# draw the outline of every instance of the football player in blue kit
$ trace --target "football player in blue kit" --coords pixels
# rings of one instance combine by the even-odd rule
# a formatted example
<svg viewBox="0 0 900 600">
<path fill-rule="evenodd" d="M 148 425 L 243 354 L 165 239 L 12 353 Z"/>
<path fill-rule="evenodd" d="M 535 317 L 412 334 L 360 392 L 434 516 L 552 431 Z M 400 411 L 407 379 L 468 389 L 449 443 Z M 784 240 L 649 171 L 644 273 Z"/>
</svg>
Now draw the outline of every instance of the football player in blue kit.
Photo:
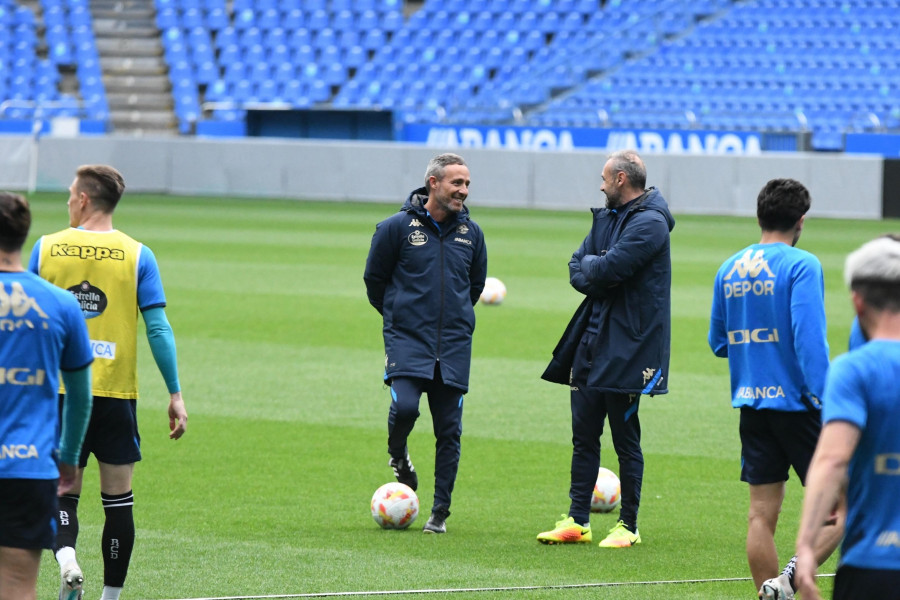
<svg viewBox="0 0 900 600">
<path fill-rule="evenodd" d="M 817 257 L 796 247 L 812 200 L 806 187 L 794 179 L 773 179 L 765 184 L 757 197 L 757 215 L 761 233 L 760 241 L 741 250 L 725 261 L 716 274 L 708 342 L 715 355 L 729 359 L 732 406 L 740 409 L 741 479 L 749 484 L 750 497 L 746 551 L 751 574 L 762 600 L 792 600 L 794 562 L 793 558 L 779 576 L 775 532 L 791 467 L 804 484 L 821 428 L 821 397 L 829 362 L 829 351 L 826 335 L 823 269 Z M 843 510 L 818 540 L 817 555 L 823 562 L 841 542 Z"/>
<path fill-rule="evenodd" d="M 58 505 L 57 494 L 67 492 L 75 482 L 76 468 L 91 410 L 91 364 L 93 359 L 86 326 L 78 303 L 71 295 L 23 269 L 21 251 L 31 224 L 30 208 L 22 196 L 0 191 L 0 490 L 0 600 L 31 600 L 35 598 L 41 550 L 54 548 L 57 527 Z M 60 413 L 58 392 L 60 372 L 66 389 Z"/>
<path fill-rule="evenodd" d="M 823 534 L 823 522 L 838 500 L 846 493 L 847 508 L 846 531 L 833 590 L 833 600 L 872 598 L 883 600 L 900 600 L 900 512 L 897 500 L 900 496 L 900 397 L 897 384 L 900 379 L 900 240 L 883 237 L 867 243 L 848 257 L 845 266 L 845 279 L 850 289 L 860 328 L 868 341 L 834 360 L 828 372 L 823 401 L 823 430 L 807 476 L 807 486 L 797 542 L 797 564 L 795 580 L 804 600 L 815 600 L 821 597 L 815 582 L 817 562 L 814 548 Z"/>
</svg>

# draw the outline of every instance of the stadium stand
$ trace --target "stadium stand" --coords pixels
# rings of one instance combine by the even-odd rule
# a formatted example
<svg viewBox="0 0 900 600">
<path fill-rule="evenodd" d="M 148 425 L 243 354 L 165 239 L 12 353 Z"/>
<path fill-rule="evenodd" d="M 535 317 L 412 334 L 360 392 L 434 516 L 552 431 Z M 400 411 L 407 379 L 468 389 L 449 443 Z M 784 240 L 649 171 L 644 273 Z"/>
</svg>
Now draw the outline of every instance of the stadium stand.
<svg viewBox="0 0 900 600">
<path fill-rule="evenodd" d="M 811 130 L 814 149 L 841 149 L 843 132 L 895 129 L 900 125 L 900 38 L 896 34 L 900 21 L 900 3 L 888 0 L 760 0 L 737 4 L 718 19 L 698 22 L 688 34 L 660 43 L 657 50 L 627 64 L 612 74 L 591 80 L 578 89 L 557 98 L 527 119 L 530 124 L 582 123 L 596 126 L 781 131 Z"/>
<path fill-rule="evenodd" d="M 809 131 L 817 149 L 841 149 L 844 132 L 900 129 L 900 0 L 659 0 L 650 3 L 619 0 L 355 0 L 89 0 L 0 0 L 0 107 L 0 122 L 69 114 L 108 123 L 112 130 L 194 132 L 198 122 L 242 124 L 248 108 L 264 106 L 300 109 L 391 110 L 399 122 L 483 123 L 541 126 L 720 130 Z"/>
<path fill-rule="evenodd" d="M 839 149 L 844 131 L 880 130 L 898 127 L 897 74 L 898 39 L 895 34 L 900 7 L 898 0 L 763 0 L 736 2 L 729 0 L 662 0 L 651 3 L 586 0 L 428 0 L 405 20 L 397 1 L 279 3 L 280 19 L 274 17 L 270 1 L 234 0 L 231 23 L 214 31 L 223 78 L 208 87 L 205 100 L 214 102 L 213 118 L 243 120 L 243 107 L 261 102 L 293 106 L 392 110 L 403 122 L 446 122 L 567 126 L 790 131 L 811 130 L 814 148 Z M 266 62 L 269 68 L 246 73 L 246 63 Z"/>
</svg>

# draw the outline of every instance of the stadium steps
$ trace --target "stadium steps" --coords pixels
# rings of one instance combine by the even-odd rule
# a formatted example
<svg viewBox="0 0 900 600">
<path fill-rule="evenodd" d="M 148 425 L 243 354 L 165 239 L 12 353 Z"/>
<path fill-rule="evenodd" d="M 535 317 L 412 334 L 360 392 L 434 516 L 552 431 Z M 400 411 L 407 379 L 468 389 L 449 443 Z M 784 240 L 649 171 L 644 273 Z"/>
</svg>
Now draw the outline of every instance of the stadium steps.
<svg viewBox="0 0 900 600">
<path fill-rule="evenodd" d="M 177 135 L 177 122 L 173 110 L 172 95 L 158 30 L 154 22 L 155 10 L 152 0 L 91 0 L 91 10 L 97 47 L 110 109 L 110 125 L 113 132 L 137 135 L 147 133 Z"/>
</svg>

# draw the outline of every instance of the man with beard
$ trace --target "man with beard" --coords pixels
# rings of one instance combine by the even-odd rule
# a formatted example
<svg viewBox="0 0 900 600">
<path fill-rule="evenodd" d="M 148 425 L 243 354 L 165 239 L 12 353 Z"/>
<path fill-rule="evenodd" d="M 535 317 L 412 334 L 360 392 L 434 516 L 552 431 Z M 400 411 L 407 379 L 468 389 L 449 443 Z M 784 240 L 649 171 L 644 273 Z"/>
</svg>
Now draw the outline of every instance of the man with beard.
<svg viewBox="0 0 900 600">
<path fill-rule="evenodd" d="M 794 179 L 772 179 L 764 185 L 757 198 L 757 215 L 761 233 L 760 241 L 737 252 L 722 264 L 716 275 L 708 341 L 716 356 L 727 357 L 731 376 L 731 404 L 740 410 L 741 480 L 748 483 L 750 495 L 746 551 L 751 574 L 762 600 L 791 600 L 794 596 L 794 558 L 778 576 L 778 559 L 774 536 L 785 493 L 785 486 L 791 466 L 804 486 L 821 428 L 821 397 L 829 362 L 824 303 L 824 280 L 821 262 L 809 252 L 796 248 L 811 201 L 807 188 Z M 839 543 L 843 529 L 843 512 L 832 516 L 815 549 L 820 563 L 828 557 Z"/>
<path fill-rule="evenodd" d="M 606 208 L 594 208 L 592 229 L 569 261 L 570 284 L 585 296 L 553 353 L 553 359 L 542 377 L 549 381 L 570 386 L 573 451 L 571 466 L 569 513 L 551 530 L 538 534 L 537 540 L 546 544 L 591 542 L 590 503 L 600 464 L 600 442 L 605 420 L 609 420 L 614 448 L 618 457 L 621 498 L 620 519 L 598 546 L 606 548 L 623 548 L 642 543 L 637 524 L 644 465 L 638 409 L 641 396 L 667 393 L 670 346 L 670 302 L 671 280 L 670 234 L 675 222 L 661 193 L 653 187 L 645 189 L 646 169 L 640 155 L 628 149 L 611 154 L 603 167 L 601 191 L 607 196 Z"/>
<path fill-rule="evenodd" d="M 444 533 L 459 462 L 463 395 L 467 392 L 475 317 L 474 308 L 484 287 L 487 268 L 487 256 L 482 230 L 470 217 L 466 202 L 470 181 L 468 168 L 461 156 L 448 153 L 432 158 L 425 173 L 425 186 L 411 192 L 400 212 L 378 224 L 372 240 L 364 275 L 369 302 L 382 315 L 385 352 L 384 381 L 389 385 L 392 399 L 388 419 L 388 444 L 389 462 L 399 482 L 417 489 L 418 478 L 408 453 L 407 440 L 419 415 L 419 401 L 423 393 L 427 394 L 436 441 L 434 502 L 430 517 L 422 530 L 426 533 Z"/>
</svg>

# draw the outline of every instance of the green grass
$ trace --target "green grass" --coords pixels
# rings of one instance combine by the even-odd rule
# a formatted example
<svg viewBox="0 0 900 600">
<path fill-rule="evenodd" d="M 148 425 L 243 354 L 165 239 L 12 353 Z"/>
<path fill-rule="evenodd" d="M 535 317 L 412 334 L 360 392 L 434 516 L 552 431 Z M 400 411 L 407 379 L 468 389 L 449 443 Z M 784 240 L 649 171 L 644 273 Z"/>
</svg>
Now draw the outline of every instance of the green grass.
<svg viewBox="0 0 900 600">
<path fill-rule="evenodd" d="M 567 389 L 538 379 L 580 296 L 567 284 L 567 261 L 589 228 L 589 213 L 486 209 L 473 200 L 473 216 L 484 228 L 489 252 L 489 274 L 503 279 L 509 291 L 503 306 L 478 306 L 470 393 L 466 399 L 462 457 L 447 536 L 422 536 L 420 528 L 431 505 L 433 442 L 426 403 L 409 445 L 419 472 L 423 515 L 409 531 L 378 530 L 367 512 L 372 492 L 392 477 L 386 454 L 387 393 L 382 384 L 383 358 L 380 317 L 367 303 L 361 275 L 374 225 L 399 207 L 372 204 L 128 196 L 117 211 L 115 225 L 153 248 L 161 267 L 178 346 L 181 379 L 190 416 L 188 432 L 178 443 L 167 440 L 166 392 L 144 342 L 141 346 L 139 414 L 145 459 L 137 466 L 135 484 L 138 539 L 124 598 L 156 599 L 429 589 L 564 586 L 618 582 L 729 579 L 736 581 L 582 588 L 572 587 L 428 594 L 437 598 L 492 600 L 498 598 L 573 600 L 577 598 L 658 599 L 682 596 L 723 599 L 755 597 L 743 551 L 748 491 L 739 478 L 737 415 L 728 402 L 727 363 L 713 357 L 705 342 L 714 273 L 725 257 L 759 238 L 754 219 L 680 216 L 673 234 L 673 347 L 669 395 L 642 401 L 646 470 L 640 518 L 643 545 L 624 551 L 602 551 L 595 546 L 545 547 L 533 538 L 567 510 L 570 433 Z M 827 308 L 832 356 L 845 349 L 852 313 L 841 279 L 842 258 L 861 243 L 899 226 L 897 222 L 808 220 L 800 246 L 818 254 L 826 270 Z M 98 547 L 102 523 L 96 468 L 89 466 L 81 506 L 79 552 L 90 598 L 98 596 L 102 570 Z M 33 237 L 66 227 L 65 194 L 33 196 Z M 782 561 L 791 555 L 802 491 L 792 478 L 777 539 Z M 57 566 L 46 552 L 39 584 L 41 598 L 55 595 Z M 592 524 L 599 533 L 614 524 L 615 515 L 596 515 Z M 606 438 L 602 463 L 617 472 L 616 458 Z M 822 570 L 833 573 L 834 557 Z"/>
</svg>

